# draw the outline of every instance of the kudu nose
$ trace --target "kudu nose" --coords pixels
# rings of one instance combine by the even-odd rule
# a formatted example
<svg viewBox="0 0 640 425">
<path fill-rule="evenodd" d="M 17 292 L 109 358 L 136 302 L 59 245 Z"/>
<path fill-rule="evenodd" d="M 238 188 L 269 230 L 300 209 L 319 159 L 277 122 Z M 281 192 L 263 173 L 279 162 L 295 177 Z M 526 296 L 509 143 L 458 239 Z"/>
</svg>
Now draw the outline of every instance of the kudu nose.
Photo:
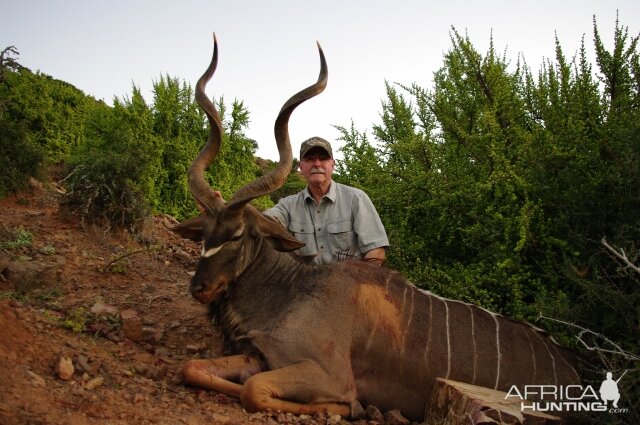
<svg viewBox="0 0 640 425">
<path fill-rule="evenodd" d="M 199 293 L 204 289 L 204 285 L 199 281 L 201 280 L 196 280 L 196 276 L 195 275 L 190 284 L 190 291 L 193 296 L 194 296 Z"/>
</svg>

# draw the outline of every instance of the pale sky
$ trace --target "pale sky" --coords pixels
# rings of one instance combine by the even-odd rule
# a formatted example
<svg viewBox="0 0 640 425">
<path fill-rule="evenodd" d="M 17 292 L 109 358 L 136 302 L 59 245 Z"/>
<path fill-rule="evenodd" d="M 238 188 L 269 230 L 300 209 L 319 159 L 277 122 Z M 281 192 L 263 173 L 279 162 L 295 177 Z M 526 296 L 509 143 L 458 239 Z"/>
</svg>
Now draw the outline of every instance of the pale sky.
<svg viewBox="0 0 640 425">
<path fill-rule="evenodd" d="M 316 80 L 320 66 L 315 41 L 320 41 L 327 58 L 330 79 L 324 93 L 300 106 L 293 114 L 290 123 L 290 133 L 295 157 L 302 141 L 310 136 L 321 136 L 333 142 L 339 134 L 331 125 L 349 126 L 353 119 L 358 130 L 368 130 L 379 121 L 385 81 L 432 87 L 432 74 L 442 66 L 443 55 L 451 48 L 450 30 L 453 25 L 460 33 L 467 33 L 478 50 L 485 53 L 492 32 L 495 47 L 514 62 L 521 52 L 535 73 L 545 57 L 554 59 L 554 38 L 557 34 L 567 57 L 573 57 L 584 34 L 588 51 L 593 52 L 592 18 L 596 16 L 600 33 L 607 46 L 611 48 L 617 10 L 622 25 L 627 26 L 631 37 L 640 34 L 640 0 L 543 0 L 526 2 L 514 0 L 457 1 L 397 0 L 378 1 L 328 0 L 322 2 L 297 0 L 208 0 L 155 1 L 117 0 L 97 2 L 86 0 L 0 0 L 2 15 L 0 27 L 0 50 L 13 44 L 19 51 L 18 63 L 72 84 L 86 93 L 111 104 L 114 97 L 129 96 L 135 83 L 150 104 L 152 82 L 167 74 L 194 85 L 209 63 L 212 50 L 212 32 L 217 34 L 220 52 L 218 70 L 206 91 L 211 96 L 224 95 L 229 102 L 235 98 L 244 101 L 251 114 L 251 123 L 247 135 L 258 142 L 258 156 L 277 160 L 273 130 L 273 124 L 282 104 L 293 94 Z M 335 152 L 341 144 L 334 143 Z"/>
</svg>

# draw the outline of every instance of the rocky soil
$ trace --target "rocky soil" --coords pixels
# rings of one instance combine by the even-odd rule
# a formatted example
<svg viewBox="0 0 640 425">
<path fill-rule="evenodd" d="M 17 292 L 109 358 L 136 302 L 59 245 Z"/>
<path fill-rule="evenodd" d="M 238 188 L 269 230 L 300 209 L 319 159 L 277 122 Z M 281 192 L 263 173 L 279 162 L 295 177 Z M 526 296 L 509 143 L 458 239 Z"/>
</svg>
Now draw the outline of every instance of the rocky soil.
<svg viewBox="0 0 640 425">
<path fill-rule="evenodd" d="M 186 359 L 216 357 L 221 353 L 221 340 L 217 329 L 207 321 L 206 308 L 191 298 L 187 287 L 199 247 L 172 234 L 168 228 L 175 224 L 171 217 L 156 217 L 139 240 L 126 232 L 113 233 L 99 227 L 85 226 L 59 206 L 59 196 L 54 185 L 33 183 L 31 190 L 0 200 L 0 424 L 259 424 L 270 423 L 332 424 L 347 423 L 343 418 L 320 415 L 312 417 L 272 412 L 249 414 L 242 409 L 237 399 L 214 392 L 188 387 L 182 383 L 180 367 Z M 369 417 L 358 424 L 409 423 L 396 412 L 387 412 L 386 417 L 374 408 L 368 408 Z"/>
</svg>

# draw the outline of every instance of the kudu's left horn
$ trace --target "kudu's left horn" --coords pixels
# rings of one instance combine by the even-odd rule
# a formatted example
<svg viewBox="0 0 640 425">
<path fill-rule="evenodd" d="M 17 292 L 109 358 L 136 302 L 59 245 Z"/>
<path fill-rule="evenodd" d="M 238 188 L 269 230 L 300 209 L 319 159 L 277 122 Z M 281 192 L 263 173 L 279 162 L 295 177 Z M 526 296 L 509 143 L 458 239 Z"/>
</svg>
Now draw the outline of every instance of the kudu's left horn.
<svg viewBox="0 0 640 425">
<path fill-rule="evenodd" d="M 191 193 L 202 206 L 210 213 L 217 211 L 224 206 L 224 202 L 214 191 L 206 180 L 204 173 L 207 168 L 215 159 L 220 149 L 222 138 L 222 126 L 220 116 L 213 103 L 207 96 L 204 90 L 208 82 L 212 77 L 216 70 L 218 58 L 218 52 L 217 39 L 214 32 L 213 38 L 214 40 L 214 48 L 211 63 L 205 72 L 196 83 L 195 94 L 195 99 L 207 116 L 210 124 L 210 131 L 205 146 L 194 160 L 191 165 L 188 172 L 188 186 Z"/>
</svg>

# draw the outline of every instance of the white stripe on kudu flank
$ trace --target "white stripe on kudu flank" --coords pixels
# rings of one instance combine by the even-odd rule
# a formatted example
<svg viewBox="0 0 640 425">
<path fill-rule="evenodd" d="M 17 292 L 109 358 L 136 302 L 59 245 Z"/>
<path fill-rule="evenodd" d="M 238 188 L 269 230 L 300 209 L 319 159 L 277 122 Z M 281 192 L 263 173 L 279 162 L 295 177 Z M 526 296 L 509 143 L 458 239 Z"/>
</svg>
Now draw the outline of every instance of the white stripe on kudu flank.
<svg viewBox="0 0 640 425">
<path fill-rule="evenodd" d="M 555 359 L 548 346 L 546 341 L 536 332 L 536 335 L 541 341 L 545 347 L 548 353 L 551 358 L 554 378 L 554 384 L 557 385 L 557 379 L 556 368 Z"/>
<path fill-rule="evenodd" d="M 499 322 L 497 319 L 497 316 L 493 313 L 491 313 L 492 316 L 496 324 L 496 340 L 497 358 L 497 362 L 496 381 L 494 389 L 497 389 L 498 387 L 500 375 L 500 366 L 502 354 L 500 348 L 500 337 L 499 333 L 500 329 Z"/>
<path fill-rule="evenodd" d="M 406 348 L 406 338 L 408 333 L 411 328 L 412 321 L 413 317 L 415 304 L 414 299 L 415 291 L 411 290 L 411 301 L 410 299 L 411 304 L 407 322 L 403 336 L 402 347 L 403 350 L 407 349 Z M 404 310 L 404 304 L 403 306 L 403 312 Z"/>
<path fill-rule="evenodd" d="M 537 366 L 535 350 L 534 348 L 528 331 L 529 329 L 525 328 L 524 330 L 527 337 L 527 339 L 529 343 L 531 354 L 532 354 L 533 368 L 532 382 L 535 382 L 536 377 L 537 373 Z"/>
<path fill-rule="evenodd" d="M 576 376 L 579 382 L 580 379 L 579 375 L 575 369 L 566 359 L 558 349 L 558 346 L 552 342 L 552 345 L 554 349 L 560 358 L 573 372 Z"/>
<path fill-rule="evenodd" d="M 432 315 L 433 307 L 432 298 L 428 293 L 429 307 L 429 328 L 427 336 L 427 341 L 425 349 L 424 358 L 425 364 L 428 364 L 429 359 L 428 356 L 430 346 L 431 342 L 433 313 Z"/>
<path fill-rule="evenodd" d="M 471 323 L 471 332 L 473 344 L 473 371 L 472 384 L 475 384 L 476 379 L 477 357 L 477 349 L 475 335 L 475 327 L 474 314 L 474 310 L 470 304 L 466 304 L 468 308 L 470 313 Z"/>
<path fill-rule="evenodd" d="M 449 311 L 448 305 L 447 301 L 443 299 L 445 307 L 446 325 L 447 347 L 447 373 L 445 379 L 449 379 L 451 368 L 451 349 L 450 334 Z"/>
</svg>

